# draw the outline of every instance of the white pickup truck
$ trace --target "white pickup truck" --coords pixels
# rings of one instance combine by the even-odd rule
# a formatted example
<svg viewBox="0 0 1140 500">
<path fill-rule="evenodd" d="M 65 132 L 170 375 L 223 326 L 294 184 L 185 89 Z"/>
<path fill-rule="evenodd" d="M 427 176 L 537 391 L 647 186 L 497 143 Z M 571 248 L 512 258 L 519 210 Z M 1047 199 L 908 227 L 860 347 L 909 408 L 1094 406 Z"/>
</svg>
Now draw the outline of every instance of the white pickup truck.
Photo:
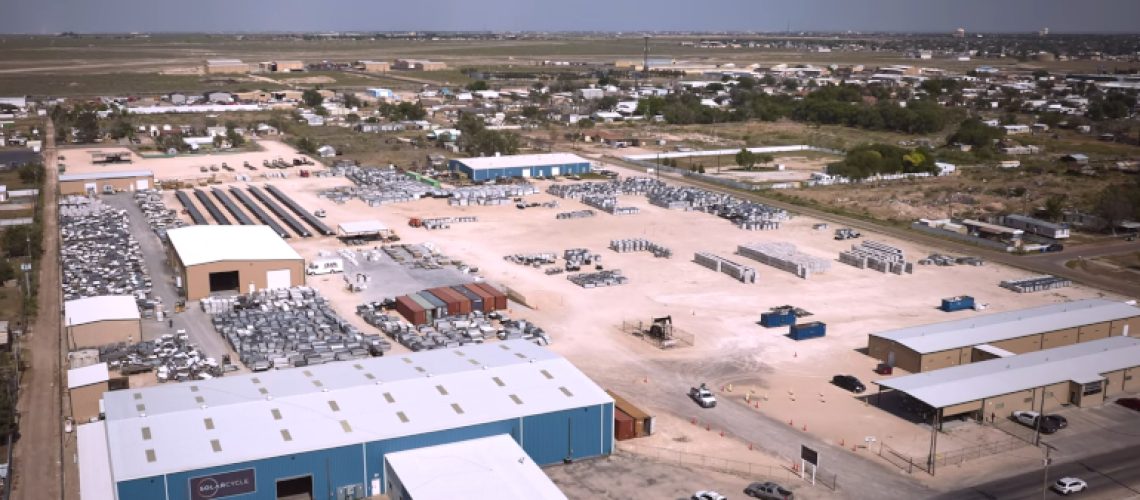
<svg viewBox="0 0 1140 500">
<path fill-rule="evenodd" d="M 703 408 L 711 408 L 716 406 L 717 402 L 715 397 L 711 391 L 707 387 L 703 382 L 699 387 L 692 387 L 689 391 L 689 397 L 695 401 L 699 405 Z"/>
</svg>

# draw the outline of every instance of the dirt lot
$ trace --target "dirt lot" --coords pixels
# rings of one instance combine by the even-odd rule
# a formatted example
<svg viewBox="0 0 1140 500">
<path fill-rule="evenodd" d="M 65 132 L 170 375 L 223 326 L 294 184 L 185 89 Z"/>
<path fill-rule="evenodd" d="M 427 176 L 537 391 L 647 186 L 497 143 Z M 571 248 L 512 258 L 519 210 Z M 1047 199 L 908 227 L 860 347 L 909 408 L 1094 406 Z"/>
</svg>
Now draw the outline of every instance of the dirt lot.
<svg viewBox="0 0 1140 500">
<path fill-rule="evenodd" d="M 997 282 L 1026 274 L 1003 266 L 943 268 L 917 267 L 914 275 L 886 275 L 839 264 L 834 257 L 851 243 L 834 241 L 830 231 L 813 230 L 816 220 L 798 216 L 776 231 L 746 232 L 708 214 L 672 211 L 649 205 L 643 197 L 623 196 L 620 203 L 641 208 L 638 215 L 615 216 L 602 213 L 589 219 L 555 220 L 555 212 L 588 208 L 574 201 L 558 199 L 560 207 L 519 210 L 512 206 L 451 207 L 435 198 L 371 209 L 356 199 L 340 206 L 317 196 L 320 190 L 349 183 L 343 178 L 298 178 L 272 180 L 305 208 L 327 210 L 326 224 L 377 218 L 400 233 L 404 243 L 432 243 L 446 254 L 480 267 L 482 277 L 513 290 L 529 307 L 512 303 L 512 316 L 531 319 L 551 333 L 554 348 L 604 386 L 619 391 L 658 416 L 658 433 L 642 445 L 777 467 L 786 466 L 799 449 L 721 431 L 731 426 L 691 404 L 683 394 L 688 385 L 707 381 L 726 405 L 746 405 L 753 416 L 788 423 L 790 428 L 846 450 L 870 437 L 916 457 L 925 453 L 930 431 L 879 409 L 829 384 L 835 373 L 849 373 L 871 382 L 876 361 L 858 352 L 870 332 L 951 319 L 936 307 L 942 297 L 970 293 L 994 312 L 1101 295 L 1082 286 L 1042 294 L 1016 294 L 997 287 Z M 791 241 L 802 251 L 834 261 L 831 270 L 804 280 L 757 263 L 758 284 L 743 284 L 689 262 L 697 250 L 731 256 L 739 243 Z M 632 282 L 623 286 L 586 290 L 561 277 L 505 261 L 502 256 L 515 253 L 556 252 L 579 246 L 601 254 L 608 269 L 620 269 Z M 762 311 L 785 303 L 804 308 L 829 325 L 827 338 L 798 342 L 756 324 Z M 696 335 L 695 346 L 664 352 L 619 330 L 623 321 L 642 321 L 671 314 L 678 327 Z M 346 291 L 339 277 L 319 277 L 308 282 L 332 300 L 341 315 L 368 329 L 353 312 L 364 297 Z M 196 165 L 217 161 L 214 157 L 199 156 L 137 161 L 123 169 L 148 168 L 171 176 L 194 175 Z M 990 428 L 964 423 L 939 440 L 943 453 L 1001 437 Z M 643 237 L 673 249 L 674 259 L 657 259 L 646 253 L 618 254 L 605 249 L 611 239 Z M 409 217 L 477 216 L 480 221 L 437 231 L 407 227 Z M 340 246 L 331 236 L 289 240 L 308 260 Z M 911 260 L 926 256 L 932 250 L 872 235 L 865 236 L 903 248 Z M 268 152 L 255 154 L 291 158 L 293 153 L 280 143 L 264 143 Z M 875 461 L 874 449 L 855 448 L 851 452 Z M 549 194 L 529 196 L 532 203 L 556 200 Z M 978 313 L 962 311 L 955 319 Z"/>
</svg>

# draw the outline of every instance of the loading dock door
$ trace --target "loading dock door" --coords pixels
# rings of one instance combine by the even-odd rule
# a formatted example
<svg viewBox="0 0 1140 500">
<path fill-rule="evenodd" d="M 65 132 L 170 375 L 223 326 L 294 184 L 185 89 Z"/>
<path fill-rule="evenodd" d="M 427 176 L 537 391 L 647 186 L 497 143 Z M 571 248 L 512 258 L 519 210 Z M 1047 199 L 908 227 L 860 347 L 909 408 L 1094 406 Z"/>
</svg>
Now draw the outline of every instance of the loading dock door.
<svg viewBox="0 0 1140 500">
<path fill-rule="evenodd" d="M 135 185 L 136 190 L 144 190 L 149 189 L 149 181 L 145 179 L 139 179 L 141 180 L 136 180 Z"/>
<path fill-rule="evenodd" d="M 291 287 L 291 271 L 288 269 L 281 269 L 277 270 L 271 270 L 267 272 L 266 277 L 267 288 L 270 289 L 287 288 Z"/>
<path fill-rule="evenodd" d="M 312 476 L 306 476 L 276 481 L 276 499 L 281 500 L 311 500 L 313 497 L 313 491 Z"/>
<path fill-rule="evenodd" d="M 552 176 L 556 176 L 560 175 L 560 167 L 558 166 L 553 166 L 550 171 L 550 175 Z"/>
<path fill-rule="evenodd" d="M 227 272 L 217 272 L 209 274 L 209 289 L 210 293 L 229 291 L 239 291 L 239 275 L 238 271 L 229 271 Z"/>
</svg>

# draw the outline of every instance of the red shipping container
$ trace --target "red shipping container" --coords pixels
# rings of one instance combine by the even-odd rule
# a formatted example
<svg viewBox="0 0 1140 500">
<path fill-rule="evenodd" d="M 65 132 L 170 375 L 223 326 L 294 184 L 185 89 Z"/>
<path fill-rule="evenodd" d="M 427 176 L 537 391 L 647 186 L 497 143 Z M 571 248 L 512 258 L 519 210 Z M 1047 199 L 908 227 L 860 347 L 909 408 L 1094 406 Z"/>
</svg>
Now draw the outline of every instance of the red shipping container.
<svg viewBox="0 0 1140 500">
<path fill-rule="evenodd" d="M 496 304 L 494 296 L 490 293 L 474 284 L 467 284 L 463 287 L 479 296 L 483 299 L 483 313 L 489 313 L 496 310 Z"/>
<path fill-rule="evenodd" d="M 637 437 L 635 430 L 635 420 L 629 415 L 619 409 L 614 408 L 614 424 L 615 438 L 620 441 L 631 439 Z"/>
<path fill-rule="evenodd" d="M 485 283 L 476 283 L 475 285 L 483 289 L 494 296 L 495 306 L 497 310 L 503 310 L 507 309 L 507 297 L 505 293 L 490 285 Z"/>
<path fill-rule="evenodd" d="M 434 295 L 448 303 L 449 314 L 468 314 L 472 312 L 472 306 L 469 300 L 464 296 L 447 287 L 439 287 L 428 290 Z"/>
<path fill-rule="evenodd" d="M 396 298 L 396 310 L 410 322 L 415 325 L 427 324 L 427 311 L 412 299 L 406 296 L 401 296 Z"/>
</svg>

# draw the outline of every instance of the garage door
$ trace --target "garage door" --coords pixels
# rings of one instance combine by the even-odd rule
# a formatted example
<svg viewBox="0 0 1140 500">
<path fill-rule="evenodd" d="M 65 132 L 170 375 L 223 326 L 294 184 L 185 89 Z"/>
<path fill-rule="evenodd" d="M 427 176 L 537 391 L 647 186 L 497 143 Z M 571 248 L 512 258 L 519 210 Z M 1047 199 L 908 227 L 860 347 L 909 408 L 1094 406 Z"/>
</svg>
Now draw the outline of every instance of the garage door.
<svg viewBox="0 0 1140 500">
<path fill-rule="evenodd" d="M 135 189 L 138 190 L 144 190 L 149 189 L 149 181 L 145 179 L 140 179 L 142 180 L 136 180 L 135 185 Z"/>
<path fill-rule="evenodd" d="M 558 166 L 554 166 L 552 167 L 551 168 L 551 176 L 556 176 L 560 175 L 560 167 Z"/>
<path fill-rule="evenodd" d="M 291 287 L 291 271 L 288 269 L 281 269 L 279 270 L 272 270 L 268 271 L 266 276 L 267 288 L 272 289 L 283 288 L 287 288 Z"/>
<path fill-rule="evenodd" d="M 86 183 L 85 182 L 84 187 L 85 192 L 95 192 L 97 189 L 97 184 L 95 183 Z"/>
</svg>

